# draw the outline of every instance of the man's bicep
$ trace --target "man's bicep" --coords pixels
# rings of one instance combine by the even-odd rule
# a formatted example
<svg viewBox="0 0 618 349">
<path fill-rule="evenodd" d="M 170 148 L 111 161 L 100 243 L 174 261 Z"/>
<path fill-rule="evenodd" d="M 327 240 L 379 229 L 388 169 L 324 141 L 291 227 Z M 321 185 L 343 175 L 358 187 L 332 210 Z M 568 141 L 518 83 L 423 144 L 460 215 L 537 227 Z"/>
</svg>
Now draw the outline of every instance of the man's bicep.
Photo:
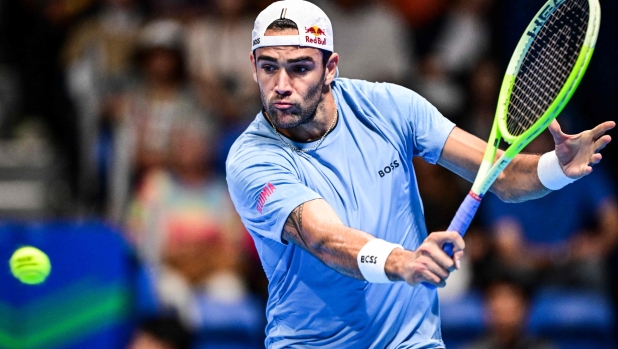
<svg viewBox="0 0 618 349">
<path fill-rule="evenodd" d="M 303 203 L 297 206 L 289 215 L 282 230 L 281 237 L 283 242 L 291 242 L 310 252 L 316 252 L 324 242 L 324 240 L 329 234 L 328 226 L 332 224 L 344 225 L 332 207 L 324 199 L 315 199 Z"/>
<path fill-rule="evenodd" d="M 447 139 L 439 159 L 437 163 L 471 182 L 473 181 L 478 171 L 486 146 L 486 142 L 475 136 L 457 127 L 455 127 L 450 134 Z"/>
<path fill-rule="evenodd" d="M 284 225 L 281 235 L 281 241 L 285 243 L 292 242 L 307 250 L 307 243 L 303 235 L 302 218 L 304 206 L 307 203 L 302 203 L 294 209 L 290 214 L 287 219 Z"/>
</svg>

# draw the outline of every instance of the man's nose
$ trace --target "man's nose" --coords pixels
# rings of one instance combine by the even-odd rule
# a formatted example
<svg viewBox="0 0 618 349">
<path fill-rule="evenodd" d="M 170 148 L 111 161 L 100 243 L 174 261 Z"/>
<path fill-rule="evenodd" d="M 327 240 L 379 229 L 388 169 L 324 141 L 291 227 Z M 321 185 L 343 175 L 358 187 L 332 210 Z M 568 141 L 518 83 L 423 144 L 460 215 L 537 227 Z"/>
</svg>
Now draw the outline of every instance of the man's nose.
<svg viewBox="0 0 618 349">
<path fill-rule="evenodd" d="M 290 77 L 285 69 L 280 69 L 277 74 L 277 83 L 275 87 L 275 92 L 281 95 L 290 95 L 292 92 L 290 81 Z"/>
</svg>

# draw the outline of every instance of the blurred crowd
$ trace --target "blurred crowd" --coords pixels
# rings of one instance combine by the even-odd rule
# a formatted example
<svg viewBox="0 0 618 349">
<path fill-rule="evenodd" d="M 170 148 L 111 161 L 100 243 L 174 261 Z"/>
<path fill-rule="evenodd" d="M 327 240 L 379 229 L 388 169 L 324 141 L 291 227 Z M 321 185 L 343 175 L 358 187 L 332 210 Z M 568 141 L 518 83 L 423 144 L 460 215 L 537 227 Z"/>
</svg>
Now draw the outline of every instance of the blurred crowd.
<svg viewBox="0 0 618 349">
<path fill-rule="evenodd" d="M 140 259 L 151 273 L 150 283 L 162 312 L 152 316 L 173 315 L 178 323 L 166 318 L 145 321 L 131 348 L 152 348 L 139 343 L 163 341 L 157 348 L 182 348 L 191 331 L 216 324 L 222 311 L 231 316 L 225 321 L 242 322 L 259 348 L 263 334 L 263 307 L 267 284 L 251 240 L 232 207 L 225 182 L 224 164 L 229 147 L 261 109 L 259 91 L 252 78 L 249 57 L 251 32 L 256 15 L 272 1 L 264 0 L 13 0 L 0 2 L 0 214 L 5 218 L 58 218 L 79 219 L 97 217 L 122 227 Z M 486 140 L 489 133 L 502 76 L 510 55 L 525 26 L 544 1 L 449 0 L 315 0 L 331 18 L 341 77 L 397 83 L 417 91 L 460 127 Z M 520 309 L 541 289 L 564 288 L 597 294 L 615 303 L 617 286 L 618 208 L 614 178 L 618 172 L 616 145 L 604 150 L 604 160 L 590 176 L 540 200 L 522 204 L 505 204 L 489 194 L 467 237 L 466 267 L 454 275 L 441 296 L 448 300 L 476 290 L 485 295 L 488 312 L 511 314 L 511 320 L 488 315 L 485 333 L 470 348 L 546 348 L 552 344 L 524 336 L 524 310 L 519 318 L 504 302 Z M 618 80 L 607 68 L 618 55 L 611 42 L 616 25 L 604 18 L 598 48 L 587 75 L 560 119 L 564 131 L 575 132 L 615 117 Z M 414 160 L 429 231 L 444 230 L 471 185 L 445 169 Z M 528 147 L 528 151 L 541 153 L 552 149 L 551 135 L 545 134 Z M 602 1 L 607 17 L 618 17 L 616 2 Z M 164 341 L 167 333 L 182 339 Z"/>
</svg>

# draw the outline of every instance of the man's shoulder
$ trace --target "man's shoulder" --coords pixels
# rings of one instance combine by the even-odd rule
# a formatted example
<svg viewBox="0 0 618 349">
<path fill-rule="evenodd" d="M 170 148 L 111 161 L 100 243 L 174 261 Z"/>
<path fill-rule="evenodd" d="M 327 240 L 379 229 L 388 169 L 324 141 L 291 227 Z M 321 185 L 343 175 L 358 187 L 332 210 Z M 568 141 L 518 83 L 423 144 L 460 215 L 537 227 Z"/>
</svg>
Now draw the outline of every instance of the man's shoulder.
<svg viewBox="0 0 618 349">
<path fill-rule="evenodd" d="M 343 90 L 354 91 L 370 91 L 383 89 L 388 88 L 391 83 L 379 82 L 372 82 L 365 80 L 339 77 L 334 80 L 335 84 Z"/>
<path fill-rule="evenodd" d="M 277 162 L 281 161 L 287 153 L 272 131 L 268 126 L 257 117 L 249 126 L 236 140 L 231 147 L 226 160 L 226 168 L 228 173 L 267 163 Z"/>
<path fill-rule="evenodd" d="M 403 102 L 408 102 L 418 100 L 426 100 L 410 88 L 389 82 L 372 82 L 364 80 L 343 78 L 338 78 L 334 80 L 336 85 L 341 91 L 341 92 L 357 96 L 361 96 L 373 102 L 386 102 L 390 103 Z"/>
</svg>

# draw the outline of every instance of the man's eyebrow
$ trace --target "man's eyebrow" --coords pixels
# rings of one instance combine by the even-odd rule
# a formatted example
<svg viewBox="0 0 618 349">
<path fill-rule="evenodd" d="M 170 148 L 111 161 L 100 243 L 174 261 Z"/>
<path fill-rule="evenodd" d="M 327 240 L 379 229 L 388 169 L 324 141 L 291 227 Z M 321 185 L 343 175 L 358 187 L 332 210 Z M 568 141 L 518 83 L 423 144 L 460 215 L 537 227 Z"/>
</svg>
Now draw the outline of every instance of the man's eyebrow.
<svg viewBox="0 0 618 349">
<path fill-rule="evenodd" d="M 259 55 L 257 59 L 258 61 L 263 60 L 272 62 L 276 63 L 277 61 L 274 57 L 263 55 Z"/>
<path fill-rule="evenodd" d="M 287 62 L 288 64 L 301 62 L 304 61 L 308 61 L 312 63 L 315 63 L 315 61 L 312 57 L 308 56 L 304 56 L 300 57 L 292 59 L 288 59 Z"/>
<path fill-rule="evenodd" d="M 308 56 L 302 56 L 300 57 L 286 60 L 288 64 L 290 64 L 307 61 L 313 63 L 315 63 L 315 61 L 312 57 Z M 267 61 L 271 62 L 276 63 L 278 62 L 276 58 L 270 56 L 264 55 L 259 55 L 257 59 L 257 61 Z"/>
</svg>

